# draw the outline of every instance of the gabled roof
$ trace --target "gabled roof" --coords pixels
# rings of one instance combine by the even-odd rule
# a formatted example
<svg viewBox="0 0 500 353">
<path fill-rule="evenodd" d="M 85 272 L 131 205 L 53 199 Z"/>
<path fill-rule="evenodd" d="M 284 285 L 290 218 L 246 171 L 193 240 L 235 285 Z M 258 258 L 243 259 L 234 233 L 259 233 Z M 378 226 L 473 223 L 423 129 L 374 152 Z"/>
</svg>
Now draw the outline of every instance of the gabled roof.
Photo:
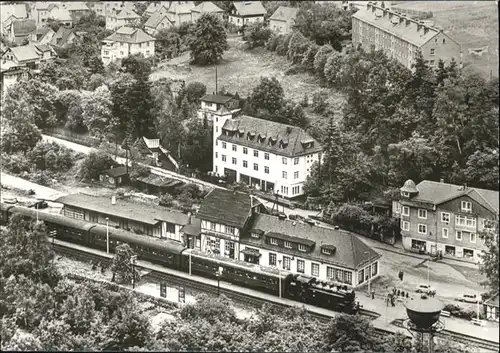
<svg viewBox="0 0 500 353">
<path fill-rule="evenodd" d="M 9 16 L 13 15 L 15 18 L 20 19 L 27 18 L 26 4 L 11 4 L 7 5 L 2 3 L 0 11 L 0 21 L 3 23 Z"/>
<path fill-rule="evenodd" d="M 497 307 L 498 309 L 499 305 L 499 293 L 497 292 L 496 294 L 489 299 L 484 302 L 484 305 Z"/>
<path fill-rule="evenodd" d="M 264 7 L 260 1 L 234 1 L 233 4 L 237 11 L 237 14 L 241 16 L 248 16 L 263 15 L 267 14 L 267 10 Z"/>
<path fill-rule="evenodd" d="M 251 214 L 251 206 L 255 207 L 261 203 L 258 200 L 246 193 L 221 189 L 213 189 L 202 201 L 198 212 L 197 217 L 203 220 L 207 220 L 239 228 L 242 228 Z"/>
<path fill-rule="evenodd" d="M 160 144 L 159 139 L 149 139 L 145 137 L 143 137 L 143 141 L 144 141 L 148 149 L 154 149 L 159 148 Z"/>
<path fill-rule="evenodd" d="M 167 11 L 170 6 L 170 2 L 168 1 L 159 1 L 161 2 L 153 1 L 155 2 L 150 2 L 146 10 L 145 9 L 145 13 L 150 14 L 152 14 L 158 11 L 161 11 L 163 7 Z"/>
<path fill-rule="evenodd" d="M 107 175 L 111 177 L 116 177 L 123 176 L 128 174 L 127 169 L 125 166 L 118 166 L 120 167 L 116 167 L 103 171 L 102 174 Z"/>
<path fill-rule="evenodd" d="M 420 23 L 419 20 L 412 19 L 402 14 L 398 14 L 386 8 L 382 9 L 380 6 L 370 5 L 372 7 L 362 6 L 357 12 L 352 15 L 352 17 L 364 22 L 368 23 L 386 32 L 388 32 L 413 44 L 419 48 L 441 32 L 439 30 L 431 26 Z M 426 33 L 423 29 L 424 27 L 428 29 Z"/>
<path fill-rule="evenodd" d="M 118 19 L 139 19 L 141 18 L 138 14 L 133 11 L 129 9 L 124 9 L 117 13 L 115 17 Z"/>
<path fill-rule="evenodd" d="M 155 41 L 156 39 L 146 33 L 141 29 L 123 26 L 116 31 L 108 37 L 103 40 L 108 41 L 119 42 L 132 43 L 139 43 L 151 41 Z"/>
<path fill-rule="evenodd" d="M 192 8 L 191 12 L 206 13 L 210 13 L 225 12 L 211 1 L 204 1 L 199 4 L 193 8 Z"/>
<path fill-rule="evenodd" d="M 286 6 L 280 6 L 273 14 L 270 18 L 269 20 L 284 21 L 289 21 L 290 19 L 295 18 L 298 12 L 298 8 L 284 7 Z"/>
<path fill-rule="evenodd" d="M 153 13 L 145 23 L 144 26 L 147 27 L 154 28 L 156 29 L 161 22 L 166 18 L 171 23 L 172 23 L 166 14 L 166 13 L 159 11 L 161 12 L 157 12 Z"/>
<path fill-rule="evenodd" d="M 65 4 L 66 9 L 71 12 L 72 11 L 91 11 L 85 2 L 66 2 Z"/>
<path fill-rule="evenodd" d="M 213 95 L 205 95 L 199 100 L 202 101 L 209 102 L 211 103 L 224 104 L 231 100 L 233 98 L 230 96 L 215 94 L 216 95 L 211 94 Z"/>
<path fill-rule="evenodd" d="M 60 27 L 53 37 L 51 41 L 51 45 L 63 46 L 65 45 L 70 37 L 71 33 L 72 34 L 78 35 L 73 31 L 75 30 L 63 27 Z M 57 39 L 61 38 L 61 43 L 57 43 Z"/>
<path fill-rule="evenodd" d="M 242 239 L 240 236 L 240 242 L 258 247 L 271 248 L 283 252 L 288 251 L 292 253 L 297 257 L 306 258 L 336 265 L 351 269 L 356 269 L 367 264 L 370 260 L 374 260 L 381 256 L 351 232 L 322 227 L 289 220 L 282 220 L 275 216 L 257 213 L 253 218 L 247 229 L 259 229 L 264 231 L 264 237 L 254 238 L 246 233 Z M 292 239 L 300 238 L 315 244 L 312 252 L 306 253 L 296 250 L 290 250 L 265 243 L 265 235 L 273 236 L 275 234 L 285 234 Z M 324 245 L 328 245 L 331 249 L 333 245 L 336 250 L 330 255 L 323 254 L 320 248 Z"/>
<path fill-rule="evenodd" d="M 115 205 L 111 205 L 111 198 L 105 197 L 99 197 L 82 194 L 73 194 L 60 197 L 53 201 L 72 207 L 93 211 L 112 216 L 129 219 L 137 222 L 155 225 L 162 221 L 182 225 L 187 224 L 187 215 L 179 211 L 159 206 L 148 205 L 140 203 L 136 203 L 120 199 L 116 199 Z"/>
<path fill-rule="evenodd" d="M 14 35 L 17 36 L 21 36 L 28 35 L 36 31 L 36 24 L 35 20 L 28 19 L 30 20 L 17 20 L 12 22 Z"/>
<path fill-rule="evenodd" d="M 416 196 L 411 198 L 411 201 L 415 201 L 434 204 L 434 205 L 438 205 L 465 195 L 470 197 L 480 204 L 494 213 L 499 213 L 499 192 L 496 191 L 469 187 L 465 188 L 462 186 L 451 184 L 424 180 L 416 186 L 419 192 Z"/>
<path fill-rule="evenodd" d="M 47 11 L 48 10 L 51 3 L 43 1 L 38 1 L 36 2 L 35 3 L 35 9 L 38 10 L 43 10 Z"/>
<path fill-rule="evenodd" d="M 192 1 L 188 1 L 188 2 L 180 4 L 176 3 L 173 3 L 168 10 L 169 13 L 180 14 L 186 14 L 191 13 L 191 11 L 195 6 L 193 2 Z"/>
<path fill-rule="evenodd" d="M 238 131 L 239 132 L 231 135 L 221 134 L 217 140 L 234 143 L 243 146 L 290 157 L 323 151 L 321 145 L 301 128 L 289 125 L 243 115 L 236 118 L 226 120 L 222 130 Z M 313 147 L 306 147 L 305 142 L 313 141 Z M 263 139 L 258 139 L 260 135 Z"/>
<path fill-rule="evenodd" d="M 31 45 L 27 45 L 23 46 L 13 47 L 10 49 L 13 54 L 17 59 L 19 62 L 26 61 L 34 60 L 38 60 L 40 57 L 35 47 Z"/>
<path fill-rule="evenodd" d="M 73 19 L 70 13 L 67 9 L 61 8 L 56 8 L 50 12 L 50 18 L 64 22 L 67 21 L 73 21 Z"/>
</svg>

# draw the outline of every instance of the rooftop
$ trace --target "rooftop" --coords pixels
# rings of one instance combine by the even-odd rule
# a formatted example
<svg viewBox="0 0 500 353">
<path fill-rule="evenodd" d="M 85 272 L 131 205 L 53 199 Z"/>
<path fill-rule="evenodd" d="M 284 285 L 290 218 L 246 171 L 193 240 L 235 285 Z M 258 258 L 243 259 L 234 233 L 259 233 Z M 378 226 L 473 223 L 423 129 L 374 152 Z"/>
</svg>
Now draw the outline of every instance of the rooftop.
<svg viewBox="0 0 500 353">
<path fill-rule="evenodd" d="M 322 151 L 321 145 L 301 128 L 294 126 L 248 116 L 242 114 L 235 119 L 227 119 L 222 129 L 228 131 L 238 131 L 230 135 L 222 134 L 217 139 L 229 142 L 248 147 L 285 156 L 293 157 Z"/>
<path fill-rule="evenodd" d="M 411 198 L 411 201 L 416 201 L 438 205 L 464 195 L 468 196 L 495 213 L 499 213 L 499 192 L 497 191 L 476 188 L 468 187 L 464 188 L 463 186 L 426 180 L 424 180 L 416 186 L 419 192 L 416 196 Z"/>
<path fill-rule="evenodd" d="M 156 28 L 161 22 L 164 18 L 166 18 L 171 22 L 167 15 L 166 14 L 166 13 L 159 11 L 161 12 L 154 12 L 145 23 L 144 26 L 147 27 Z"/>
<path fill-rule="evenodd" d="M 72 29 L 67 28 L 63 27 L 60 27 L 54 35 L 52 41 L 51 39 L 51 44 L 53 45 L 62 46 L 66 44 L 70 36 L 75 31 Z M 57 43 L 57 39 L 61 38 L 61 43 Z"/>
<path fill-rule="evenodd" d="M 241 16 L 248 16 L 263 15 L 267 14 L 267 10 L 264 7 L 260 1 L 235 1 L 234 0 L 233 5 L 236 9 L 238 14 Z"/>
<path fill-rule="evenodd" d="M 18 61 L 23 61 L 38 60 L 40 57 L 36 49 L 33 45 L 26 45 L 24 46 L 12 47 L 10 49 Z"/>
<path fill-rule="evenodd" d="M 181 232 L 182 232 L 188 235 L 196 236 L 200 234 L 201 230 L 201 221 L 199 218 L 193 217 L 191 219 L 191 224 L 188 224 L 182 227 Z"/>
<path fill-rule="evenodd" d="M 389 9 L 372 4 L 361 7 L 352 17 L 368 23 L 386 32 L 388 32 L 413 44 L 419 47 L 425 44 L 440 32 L 437 28 L 427 25 L 425 25 L 418 20 L 412 19 L 403 14 L 397 13 Z"/>
<path fill-rule="evenodd" d="M 68 21 L 73 21 L 73 19 L 70 13 L 67 9 L 63 8 L 56 8 L 50 12 L 50 17 L 56 20 L 63 21 L 61 22 Z"/>
<path fill-rule="evenodd" d="M 499 293 L 497 292 L 494 296 L 484 302 L 484 305 L 494 306 L 498 308 L 499 306 Z"/>
<path fill-rule="evenodd" d="M 148 176 L 144 176 L 137 179 L 138 180 L 146 184 L 147 184 L 158 187 L 166 187 L 164 188 L 172 187 L 183 184 L 181 181 L 161 176 L 154 174 L 149 174 Z"/>
<path fill-rule="evenodd" d="M 185 14 L 189 13 L 190 14 L 192 9 L 196 6 L 194 4 L 192 1 L 188 1 L 188 2 L 180 4 L 178 3 L 172 3 L 168 10 L 168 12 L 176 14 Z"/>
<path fill-rule="evenodd" d="M 294 8 L 282 6 L 280 6 L 273 14 L 270 18 L 269 20 L 283 21 L 287 21 L 293 18 L 295 18 L 298 12 L 298 8 Z"/>
<path fill-rule="evenodd" d="M 264 235 L 268 235 L 272 236 L 277 233 L 286 235 L 296 242 L 298 238 L 303 239 L 302 243 L 311 242 L 316 243 L 312 252 L 307 253 L 278 247 L 265 242 L 265 236 L 258 239 L 246 234 L 239 240 L 243 243 L 250 245 L 276 250 L 293 252 L 295 256 L 317 260 L 328 263 L 351 269 L 356 269 L 366 264 L 370 261 L 381 256 L 362 241 L 353 233 L 341 230 L 336 230 L 289 220 L 282 220 L 275 216 L 257 213 L 248 229 L 258 229 L 264 231 Z M 326 255 L 321 252 L 321 245 L 335 246 L 336 250 L 332 255 Z"/>
<path fill-rule="evenodd" d="M 249 194 L 241 192 L 233 191 L 222 189 L 213 189 L 204 199 L 201 203 L 197 216 L 198 218 L 241 228 L 244 226 L 248 218 L 251 214 L 251 206 L 255 207 L 261 203 Z"/>
<path fill-rule="evenodd" d="M 120 28 L 111 35 L 104 39 L 106 41 L 120 42 L 131 43 L 140 43 L 144 42 L 155 41 L 155 38 L 151 36 L 146 33 L 141 29 L 128 27 L 125 26 Z"/>
<path fill-rule="evenodd" d="M 23 19 L 25 20 L 19 20 L 13 21 L 12 26 L 13 24 L 13 31 L 15 36 L 21 36 L 30 34 L 36 31 L 36 25 L 35 20 L 27 19 Z"/>
<path fill-rule="evenodd" d="M 145 13 L 152 14 L 158 11 L 161 11 L 162 8 L 165 8 L 165 10 L 168 10 L 170 3 L 169 1 L 163 1 L 159 2 L 150 2 L 146 10 L 145 9 Z"/>
<path fill-rule="evenodd" d="M 65 6 L 68 11 L 91 11 L 85 2 L 79 2 L 73 1 L 71 2 L 66 2 L 65 5 L 67 6 Z"/>
<path fill-rule="evenodd" d="M 107 175 L 111 177 L 116 177 L 123 176 L 128 174 L 127 169 L 125 166 L 121 166 L 117 167 L 114 167 L 104 171 L 103 170 L 103 174 Z"/>
<path fill-rule="evenodd" d="M 120 199 L 116 199 L 115 205 L 111 205 L 111 198 L 105 197 L 99 197 L 82 194 L 73 194 L 60 197 L 54 201 L 68 206 L 75 207 L 117 217 L 124 218 L 138 222 L 155 225 L 161 221 L 182 225 L 187 224 L 188 216 L 180 211 L 174 210 L 159 206 L 148 205 L 140 203 L 136 203 Z"/>
<path fill-rule="evenodd" d="M 1 6 L 0 17 L 0 21 L 3 23 L 8 17 L 12 15 L 16 18 L 18 19 L 27 18 L 26 4 L 2 4 Z"/>
<path fill-rule="evenodd" d="M 231 100 L 233 98 L 230 96 L 215 94 L 210 94 L 212 95 L 206 94 L 208 95 L 205 95 L 199 100 L 207 102 L 220 104 L 224 104 Z"/>
<path fill-rule="evenodd" d="M 212 2 L 210 1 L 205 1 L 203 2 L 202 2 L 192 9 L 192 12 L 207 13 L 211 13 L 224 12 L 224 10 L 223 10 Z"/>
<path fill-rule="evenodd" d="M 118 19 L 139 19 L 141 18 L 138 14 L 133 11 L 129 9 L 124 9 L 117 13 L 115 17 Z"/>
</svg>

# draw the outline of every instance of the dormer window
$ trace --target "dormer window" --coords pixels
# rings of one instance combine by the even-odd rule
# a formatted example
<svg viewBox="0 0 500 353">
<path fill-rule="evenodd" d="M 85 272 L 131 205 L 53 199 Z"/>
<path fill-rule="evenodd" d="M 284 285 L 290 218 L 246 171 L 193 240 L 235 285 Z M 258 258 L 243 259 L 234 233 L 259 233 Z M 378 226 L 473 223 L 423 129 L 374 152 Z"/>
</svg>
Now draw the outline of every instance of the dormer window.
<svg viewBox="0 0 500 353">
<path fill-rule="evenodd" d="M 331 255 L 335 252 L 336 248 L 335 246 L 331 245 L 330 245 L 325 244 L 321 246 L 321 253 L 327 255 Z"/>
<path fill-rule="evenodd" d="M 256 232 L 251 232 L 251 237 L 254 238 L 258 238 L 256 239 L 260 238 L 260 235 Z"/>
<path fill-rule="evenodd" d="M 270 244 L 274 245 L 278 245 L 277 239 L 273 238 L 271 238 L 269 239 L 270 243 Z"/>
<path fill-rule="evenodd" d="M 410 196 L 409 192 L 401 192 L 401 195 L 404 197 L 410 197 Z"/>
<path fill-rule="evenodd" d="M 284 241 L 284 247 L 287 248 L 291 249 L 292 247 L 292 246 L 291 242 L 287 241 Z"/>
<path fill-rule="evenodd" d="M 298 250 L 303 252 L 307 252 L 307 246 L 303 244 L 299 244 L 298 246 Z"/>
<path fill-rule="evenodd" d="M 331 255 L 331 250 L 326 248 L 322 248 L 321 252 L 323 253 L 321 254 L 330 255 Z"/>
</svg>

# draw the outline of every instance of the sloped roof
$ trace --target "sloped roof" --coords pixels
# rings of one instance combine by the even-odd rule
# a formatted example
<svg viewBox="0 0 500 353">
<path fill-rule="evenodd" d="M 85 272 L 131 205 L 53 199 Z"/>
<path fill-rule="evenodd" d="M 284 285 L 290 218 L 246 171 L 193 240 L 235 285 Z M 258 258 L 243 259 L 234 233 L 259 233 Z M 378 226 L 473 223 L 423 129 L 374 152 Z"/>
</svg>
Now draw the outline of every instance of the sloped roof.
<svg viewBox="0 0 500 353">
<path fill-rule="evenodd" d="M 184 14 L 191 13 L 191 11 L 195 6 L 193 2 L 192 1 L 188 1 L 188 2 L 180 4 L 176 3 L 173 3 L 168 10 L 168 12 L 176 14 Z"/>
<path fill-rule="evenodd" d="M 497 292 L 494 296 L 484 302 L 484 305 L 497 307 L 498 309 L 499 305 L 499 293 Z"/>
<path fill-rule="evenodd" d="M 36 31 L 36 25 L 35 20 L 17 20 L 12 22 L 14 34 L 16 36 L 21 36 L 30 34 Z"/>
<path fill-rule="evenodd" d="M 411 19 L 402 14 L 397 14 L 391 10 L 372 5 L 375 11 L 364 6 L 351 16 L 363 22 L 368 23 L 386 32 L 390 33 L 411 43 L 419 47 L 420 47 L 426 43 L 439 33 L 438 29 L 428 26 L 425 27 L 429 29 L 426 34 L 422 29 L 418 32 L 418 27 L 423 25 L 417 20 Z M 409 22 L 408 26 L 406 22 L 407 18 Z M 389 14 L 391 14 L 391 18 L 389 20 Z M 384 11 L 386 15 L 384 17 Z"/>
<path fill-rule="evenodd" d="M 8 17 L 12 15 L 16 18 L 18 19 L 27 18 L 27 13 L 25 4 L 11 4 L 7 5 L 2 3 L 0 11 L 0 18 L 1 22 L 4 22 Z"/>
<path fill-rule="evenodd" d="M 169 22 L 171 22 L 166 13 L 161 12 L 157 12 L 153 13 L 145 23 L 144 26 L 147 27 L 153 28 L 157 28 L 159 24 L 163 21 L 164 18 L 167 18 Z"/>
<path fill-rule="evenodd" d="M 116 18 L 119 19 L 139 19 L 141 18 L 138 14 L 133 11 L 129 9 L 124 9 L 117 13 Z"/>
<path fill-rule="evenodd" d="M 243 227 L 251 213 L 251 207 L 261 203 L 256 199 L 251 200 L 252 196 L 246 193 L 221 189 L 213 189 L 202 201 L 198 212 L 197 217 L 203 220 L 207 220 L 241 228 Z"/>
<path fill-rule="evenodd" d="M 213 95 L 205 95 L 199 100 L 212 103 L 224 104 L 228 102 L 228 101 L 232 99 L 232 97 L 230 96 L 215 94 L 216 95 L 211 94 Z"/>
<path fill-rule="evenodd" d="M 465 195 L 470 197 L 480 204 L 494 212 L 499 214 L 499 192 L 497 191 L 476 188 L 468 187 L 464 190 L 463 186 L 426 180 L 424 180 L 416 186 L 419 192 L 416 196 L 411 198 L 411 201 L 418 201 L 438 205 L 443 203 Z"/>
<path fill-rule="evenodd" d="M 210 13 L 225 12 L 211 1 L 204 1 L 199 4 L 193 8 L 192 7 L 192 12 L 206 13 Z"/>
<path fill-rule="evenodd" d="M 35 3 L 35 9 L 38 10 L 48 10 L 49 7 L 52 3 L 47 2 L 43 1 L 38 1 L 36 2 Z"/>
<path fill-rule="evenodd" d="M 37 60 L 39 59 L 39 55 L 35 47 L 31 45 L 27 45 L 23 46 L 13 47 L 10 49 L 15 57 L 16 57 L 18 61 L 22 61 Z"/>
<path fill-rule="evenodd" d="M 368 264 L 370 260 L 373 260 L 381 256 L 361 240 L 354 234 L 350 232 L 301 223 L 289 220 L 281 220 L 275 216 L 257 213 L 253 218 L 248 228 L 249 230 L 256 229 L 264 230 L 264 235 L 285 234 L 294 239 L 300 238 L 316 244 L 311 252 L 307 253 L 291 249 L 279 248 L 279 252 L 289 252 L 298 257 L 305 258 L 332 264 L 351 269 L 355 269 Z M 277 246 L 266 244 L 265 236 L 258 239 L 250 236 L 250 234 L 244 234 L 240 242 L 249 245 L 277 250 Z M 322 245 L 335 246 L 336 249 L 334 253 L 330 255 L 322 254 L 321 249 Z"/>
<path fill-rule="evenodd" d="M 152 14 L 160 10 L 160 12 L 162 8 L 165 8 L 167 11 L 170 6 L 170 2 L 168 1 L 162 1 L 160 2 L 150 2 L 146 10 L 145 9 L 145 13 Z"/>
<path fill-rule="evenodd" d="M 236 9 L 238 14 L 241 16 L 264 15 L 267 14 L 267 10 L 264 7 L 260 1 L 234 1 L 233 4 Z"/>
<path fill-rule="evenodd" d="M 270 18 L 269 20 L 283 21 L 287 21 L 291 19 L 296 17 L 298 10 L 298 8 L 294 8 L 282 6 L 280 6 L 273 14 Z"/>
<path fill-rule="evenodd" d="M 52 41 L 51 39 L 51 44 L 53 45 L 64 46 L 67 42 L 70 36 L 75 31 L 72 29 L 67 28 L 63 27 L 60 27 L 53 37 Z M 57 45 L 57 39 L 58 39 L 61 38 L 61 42 Z"/>
<path fill-rule="evenodd" d="M 181 225 L 187 224 L 187 215 L 179 211 L 159 206 L 148 205 L 140 203 L 136 203 L 120 199 L 116 199 L 115 205 L 111 205 L 111 198 L 105 197 L 99 197 L 82 194 L 73 194 L 60 197 L 53 201 L 65 205 L 93 211 L 104 214 L 132 220 L 137 222 L 155 225 L 160 221 L 168 222 Z"/>
<path fill-rule="evenodd" d="M 244 132 L 231 135 L 222 134 L 218 138 L 218 140 L 234 143 L 247 147 L 290 157 L 323 151 L 321 145 L 301 128 L 289 125 L 243 115 L 236 118 L 227 120 L 222 128 L 223 129 L 234 131 L 238 130 Z M 313 142 L 313 146 L 306 148 L 304 142 Z M 254 136 L 248 140 L 248 133 L 250 133 Z M 258 139 L 259 135 L 265 139 Z M 284 142 L 283 146 L 280 142 Z"/>
<path fill-rule="evenodd" d="M 125 26 L 120 28 L 111 35 L 103 40 L 108 41 L 120 42 L 131 43 L 139 43 L 151 41 L 155 41 L 156 39 L 146 33 L 141 29 L 128 27 Z"/>
<path fill-rule="evenodd" d="M 65 3 L 67 11 L 90 11 L 90 10 L 86 3 L 84 2 L 67 2 Z"/>
<path fill-rule="evenodd" d="M 149 149 L 159 148 L 160 144 L 159 139 L 149 139 L 145 137 L 143 137 L 143 139 L 146 145 Z"/>
<path fill-rule="evenodd" d="M 73 21 L 73 19 L 70 13 L 67 9 L 61 8 L 56 8 L 50 12 L 50 17 L 56 20 L 63 21 Z"/>
<path fill-rule="evenodd" d="M 183 226 L 181 230 L 184 234 L 196 236 L 200 234 L 201 230 L 201 221 L 199 218 L 193 217 L 191 219 L 191 224 L 190 224 Z"/>
<path fill-rule="evenodd" d="M 121 176 L 126 175 L 128 174 L 127 169 L 125 166 L 118 166 L 120 167 L 115 167 L 104 171 L 101 173 L 112 177 L 117 177 Z"/>
<path fill-rule="evenodd" d="M 183 184 L 183 182 L 181 181 L 165 177 L 154 174 L 150 174 L 147 176 L 140 177 L 136 180 L 138 180 L 146 184 L 152 185 L 161 188 L 165 188 L 177 186 Z"/>
</svg>

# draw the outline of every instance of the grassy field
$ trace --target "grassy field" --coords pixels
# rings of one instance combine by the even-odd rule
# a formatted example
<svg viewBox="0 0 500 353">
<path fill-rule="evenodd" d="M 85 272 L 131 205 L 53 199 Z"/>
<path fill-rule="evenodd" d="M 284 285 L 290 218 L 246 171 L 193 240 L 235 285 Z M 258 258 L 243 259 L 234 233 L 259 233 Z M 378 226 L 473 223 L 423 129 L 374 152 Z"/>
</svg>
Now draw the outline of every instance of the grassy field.
<svg viewBox="0 0 500 353">
<path fill-rule="evenodd" d="M 426 11 L 432 11 L 434 16 L 430 19 L 443 28 L 446 33 L 461 44 L 463 53 L 463 61 L 481 72 L 488 77 L 491 69 L 493 76 L 498 77 L 499 73 L 498 43 L 499 39 L 498 24 L 498 8 L 495 1 L 407 1 L 396 4 L 397 7 Z M 489 46 L 489 51 L 481 56 L 469 55 L 468 49 L 473 48 L 480 48 Z"/>
<path fill-rule="evenodd" d="M 253 50 L 246 50 L 240 36 L 233 38 L 227 38 L 230 48 L 224 55 L 217 67 L 218 81 L 218 89 L 225 87 L 231 94 L 236 92 L 242 97 L 246 97 L 251 94 L 253 88 L 258 84 L 261 77 L 276 77 L 284 89 L 286 98 L 300 103 L 306 92 L 311 102 L 313 93 L 321 91 L 327 93 L 329 97 L 327 101 L 339 115 L 344 100 L 343 96 L 329 89 L 321 88 L 318 79 L 312 75 L 305 73 L 285 76 L 284 71 L 290 66 L 285 57 L 281 57 L 263 48 L 257 48 Z M 215 91 L 215 66 L 201 67 L 189 65 L 189 53 L 161 64 L 152 74 L 150 78 L 156 80 L 162 77 L 168 77 L 174 79 L 183 79 L 187 84 L 196 81 L 203 83 L 207 88 L 207 92 L 211 93 Z M 322 118 L 313 114 L 308 114 L 312 121 Z"/>
</svg>

